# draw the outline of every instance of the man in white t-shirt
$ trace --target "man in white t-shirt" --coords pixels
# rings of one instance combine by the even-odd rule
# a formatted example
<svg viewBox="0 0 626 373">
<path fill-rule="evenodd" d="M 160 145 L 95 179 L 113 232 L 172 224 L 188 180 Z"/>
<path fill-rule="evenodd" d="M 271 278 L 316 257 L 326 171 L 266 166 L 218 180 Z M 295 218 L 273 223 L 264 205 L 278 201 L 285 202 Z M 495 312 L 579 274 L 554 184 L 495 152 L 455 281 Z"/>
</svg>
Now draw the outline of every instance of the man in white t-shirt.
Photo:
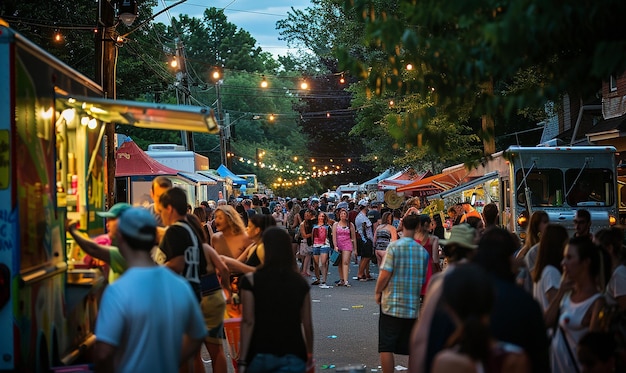
<svg viewBox="0 0 626 373">
<path fill-rule="evenodd" d="M 176 372 L 182 361 L 187 361 L 198 351 L 207 332 L 199 304 L 187 280 L 174 273 L 170 269 L 156 265 L 151 259 L 150 252 L 155 242 L 157 225 L 155 219 L 145 208 L 130 208 L 122 213 L 119 219 L 117 238 L 120 251 L 127 261 L 129 268 L 116 282 L 108 286 L 103 295 L 96 324 L 96 341 L 94 356 L 97 371 L 133 372 Z"/>
</svg>

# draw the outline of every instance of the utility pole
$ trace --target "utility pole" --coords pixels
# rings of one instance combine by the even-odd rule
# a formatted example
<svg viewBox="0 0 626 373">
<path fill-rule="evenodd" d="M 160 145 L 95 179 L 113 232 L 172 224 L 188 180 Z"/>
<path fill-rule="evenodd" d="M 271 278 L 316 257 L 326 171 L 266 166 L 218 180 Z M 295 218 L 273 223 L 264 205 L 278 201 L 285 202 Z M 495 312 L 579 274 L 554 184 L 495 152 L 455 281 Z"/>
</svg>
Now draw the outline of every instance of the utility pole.
<svg viewBox="0 0 626 373">
<path fill-rule="evenodd" d="M 224 151 L 226 155 L 226 167 L 230 169 L 232 164 L 231 157 L 231 128 L 230 115 L 227 111 L 224 115 L 224 119 L 223 123 L 224 129 L 224 143 L 225 149 Z"/>
<path fill-rule="evenodd" d="M 101 85 L 107 98 L 116 99 L 115 69 L 115 65 L 117 50 L 116 42 L 117 38 L 117 33 L 115 27 L 115 13 L 113 5 L 110 1 L 104 0 L 99 0 L 98 15 L 98 31 L 96 34 L 96 82 Z M 107 181 L 105 187 L 107 208 L 111 207 L 115 202 L 115 174 L 116 170 L 115 147 L 115 123 L 107 123 L 105 129 L 105 147 L 107 176 Z"/>
<path fill-rule="evenodd" d="M 186 60 L 183 43 L 179 38 L 176 38 L 176 54 L 177 66 L 178 68 L 176 73 L 177 83 L 177 98 L 178 104 L 186 105 L 190 104 L 189 99 L 190 93 L 188 76 L 186 66 Z M 185 131 L 181 131 L 182 144 L 186 150 L 194 151 L 193 132 Z M 179 92 L 182 96 L 182 101 L 179 96 Z"/>
<path fill-rule="evenodd" d="M 222 109 L 221 95 L 220 91 L 222 82 L 220 78 L 215 84 L 217 100 L 217 112 L 218 122 L 220 126 L 219 132 L 220 148 L 220 161 L 224 166 L 228 168 L 228 163 L 226 134 L 224 126 L 224 121 Z"/>
</svg>

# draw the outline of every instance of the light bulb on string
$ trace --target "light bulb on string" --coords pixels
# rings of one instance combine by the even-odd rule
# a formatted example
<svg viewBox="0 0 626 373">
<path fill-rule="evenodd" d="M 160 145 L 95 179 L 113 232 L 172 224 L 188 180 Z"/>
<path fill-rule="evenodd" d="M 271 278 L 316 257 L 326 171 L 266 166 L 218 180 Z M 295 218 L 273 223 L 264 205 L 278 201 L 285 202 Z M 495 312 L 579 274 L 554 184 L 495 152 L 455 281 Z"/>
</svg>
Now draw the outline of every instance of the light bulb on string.
<svg viewBox="0 0 626 373">
<path fill-rule="evenodd" d="M 57 30 L 55 30 L 54 39 L 54 41 L 59 42 L 61 42 L 63 38 L 62 34 Z"/>
<path fill-rule="evenodd" d="M 261 88 L 266 88 L 268 87 L 268 83 L 264 75 L 262 76 L 262 80 L 260 84 Z"/>
<path fill-rule="evenodd" d="M 344 84 L 345 82 L 345 78 L 343 72 L 340 77 L 339 82 L 340 84 Z"/>
</svg>

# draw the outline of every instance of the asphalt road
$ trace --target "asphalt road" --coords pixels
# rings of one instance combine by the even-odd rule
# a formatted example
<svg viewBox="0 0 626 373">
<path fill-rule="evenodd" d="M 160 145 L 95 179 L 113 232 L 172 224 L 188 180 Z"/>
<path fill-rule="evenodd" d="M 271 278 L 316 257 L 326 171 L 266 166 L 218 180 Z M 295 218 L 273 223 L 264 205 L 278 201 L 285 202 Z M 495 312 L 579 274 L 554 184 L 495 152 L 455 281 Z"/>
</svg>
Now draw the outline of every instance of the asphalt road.
<svg viewBox="0 0 626 373">
<path fill-rule="evenodd" d="M 377 351 L 378 341 L 378 325 L 379 307 L 374 300 L 375 281 L 361 282 L 355 279 L 350 279 L 351 288 L 339 287 L 321 288 L 317 286 L 311 286 L 312 311 L 314 326 L 314 358 L 317 373 L 331 373 L 351 365 L 365 365 L 365 372 L 381 372 L 379 355 Z M 406 370 L 408 366 L 408 356 L 396 356 L 395 364 L 397 372 Z M 338 278 L 337 267 L 331 267 L 328 278 L 328 284 L 332 285 Z M 350 270 L 350 276 L 355 278 L 357 271 L 357 266 L 352 262 Z M 375 278 L 378 274 L 377 266 L 371 264 L 371 273 Z M 206 371 L 212 372 L 210 363 L 205 363 Z M 203 360 L 208 361 L 208 355 L 203 348 Z M 228 371 L 233 372 L 232 366 Z"/>
<path fill-rule="evenodd" d="M 334 372 L 338 368 L 362 364 L 366 366 L 366 372 L 381 372 L 378 350 L 378 328 L 379 306 L 375 303 L 374 296 L 375 281 L 361 282 L 351 278 L 349 288 L 341 287 L 333 287 L 326 290 L 312 285 L 311 293 L 314 328 L 314 357 L 317 372 Z M 399 371 L 408 366 L 406 356 L 396 356 L 395 364 Z M 329 274 L 329 285 L 338 279 L 337 267 L 331 267 Z M 350 276 L 355 278 L 357 271 L 357 266 L 352 264 L 350 270 Z M 377 277 L 378 273 L 377 267 L 372 264 L 370 268 L 372 276 Z"/>
</svg>

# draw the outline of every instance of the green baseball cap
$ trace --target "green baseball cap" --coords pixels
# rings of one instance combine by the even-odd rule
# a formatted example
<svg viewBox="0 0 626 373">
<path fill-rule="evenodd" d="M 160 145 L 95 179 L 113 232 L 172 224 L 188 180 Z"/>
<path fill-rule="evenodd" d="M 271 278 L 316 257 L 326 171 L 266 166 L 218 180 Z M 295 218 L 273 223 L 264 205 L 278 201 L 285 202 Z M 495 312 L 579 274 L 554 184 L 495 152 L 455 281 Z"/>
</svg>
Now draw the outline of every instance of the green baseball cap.
<svg viewBox="0 0 626 373">
<path fill-rule="evenodd" d="M 104 212 L 97 212 L 97 215 L 106 218 L 117 218 L 126 210 L 132 207 L 130 204 L 123 202 L 119 203 L 117 203 L 111 207 L 108 211 Z"/>
</svg>

